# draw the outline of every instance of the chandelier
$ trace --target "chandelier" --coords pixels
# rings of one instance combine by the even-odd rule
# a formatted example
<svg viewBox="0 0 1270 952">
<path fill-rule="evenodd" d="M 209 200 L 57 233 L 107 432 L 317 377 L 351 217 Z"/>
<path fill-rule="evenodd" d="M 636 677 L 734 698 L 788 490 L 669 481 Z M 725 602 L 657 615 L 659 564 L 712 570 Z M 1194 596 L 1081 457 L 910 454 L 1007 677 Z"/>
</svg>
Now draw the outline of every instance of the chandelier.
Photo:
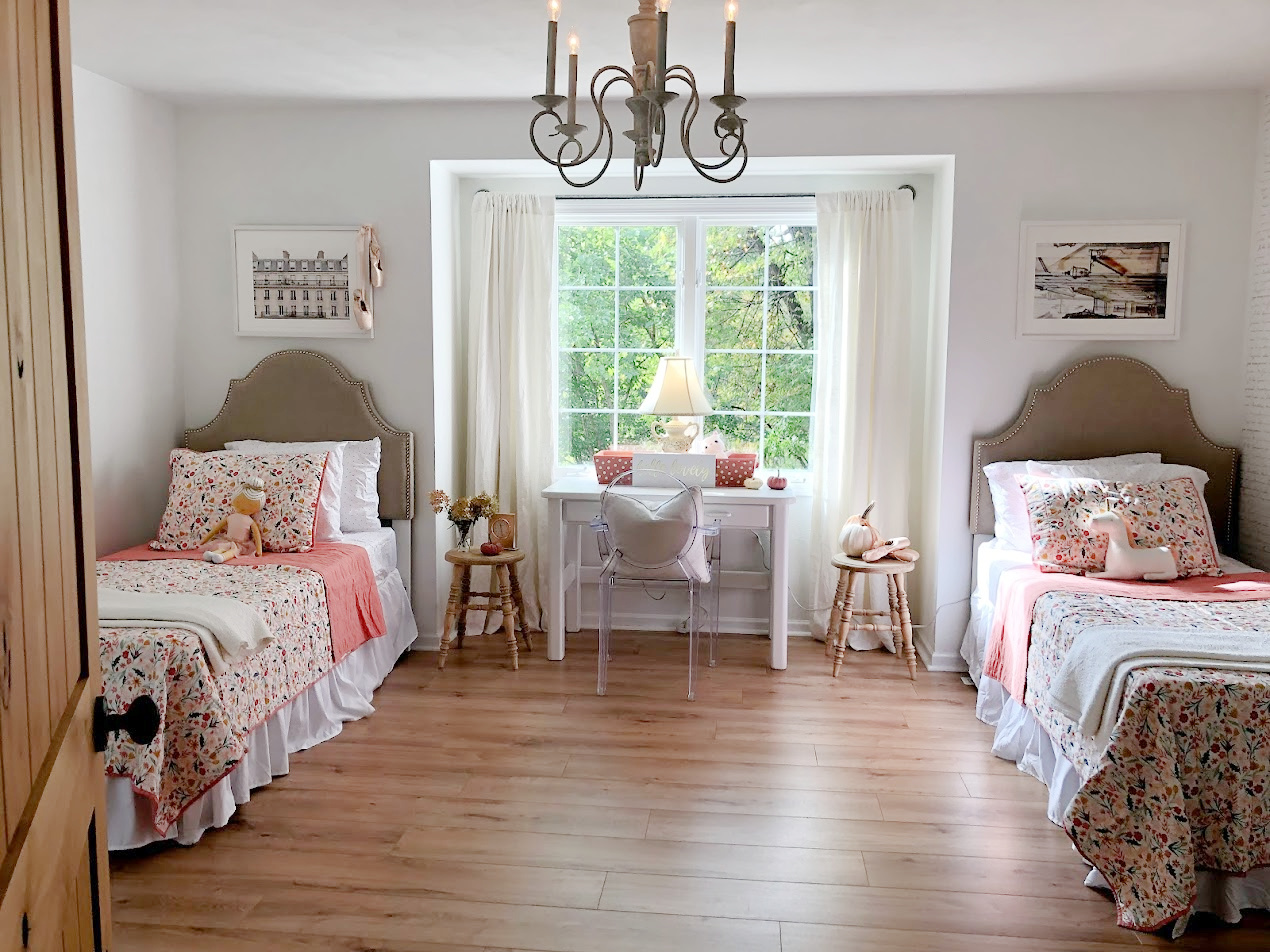
<svg viewBox="0 0 1270 952">
<path fill-rule="evenodd" d="M 722 185 L 739 179 L 748 161 L 744 120 L 736 112 L 747 100 L 734 94 L 734 62 L 737 1 L 726 2 L 724 92 L 709 99 L 720 112 L 712 124 L 721 159 L 706 161 L 695 156 L 689 137 L 702 105 L 693 73 L 684 65 L 667 66 L 668 12 L 671 0 L 639 0 L 639 9 L 628 21 L 634 67 L 605 66 L 596 71 L 591 82 L 591 98 L 600 126 L 589 149 L 580 141 L 588 126 L 577 122 L 578 35 L 569 35 L 568 96 L 556 95 L 556 57 L 560 0 L 550 0 L 545 93 L 531 97 L 541 109 L 530 122 L 530 141 L 540 157 L 557 168 L 566 183 L 583 188 L 599 180 L 608 169 L 614 154 L 614 132 L 606 111 L 606 101 L 613 86 L 630 93 L 624 101 L 632 116 L 631 128 L 623 133 L 634 145 L 634 187 L 641 189 L 647 167 L 657 167 L 663 158 L 667 127 L 666 108 L 680 96 L 666 87 L 674 80 L 687 86 L 688 97 L 678 126 L 682 151 L 699 174 Z M 553 154 L 539 143 L 541 121 L 554 122 L 554 129 L 546 135 L 562 139 Z M 601 155 L 603 164 L 591 178 L 571 178 L 571 173 Z M 565 119 L 557 111 L 565 106 Z"/>
</svg>

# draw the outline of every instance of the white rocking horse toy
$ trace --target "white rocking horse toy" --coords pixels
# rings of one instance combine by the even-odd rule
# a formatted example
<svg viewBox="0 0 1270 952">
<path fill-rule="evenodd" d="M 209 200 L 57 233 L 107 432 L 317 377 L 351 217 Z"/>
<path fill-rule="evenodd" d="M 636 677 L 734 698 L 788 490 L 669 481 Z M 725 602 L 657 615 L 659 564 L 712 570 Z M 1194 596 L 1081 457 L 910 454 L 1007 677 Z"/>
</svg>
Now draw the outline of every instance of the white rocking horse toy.
<svg viewBox="0 0 1270 952">
<path fill-rule="evenodd" d="M 1134 547 L 1130 541 L 1127 528 L 1122 516 L 1113 509 L 1091 515 L 1089 522 L 1091 532 L 1099 532 L 1108 535 L 1109 541 L 1104 571 L 1087 573 L 1088 577 L 1124 580 L 1170 581 L 1179 577 L 1173 551 L 1166 546 L 1147 549 Z"/>
</svg>

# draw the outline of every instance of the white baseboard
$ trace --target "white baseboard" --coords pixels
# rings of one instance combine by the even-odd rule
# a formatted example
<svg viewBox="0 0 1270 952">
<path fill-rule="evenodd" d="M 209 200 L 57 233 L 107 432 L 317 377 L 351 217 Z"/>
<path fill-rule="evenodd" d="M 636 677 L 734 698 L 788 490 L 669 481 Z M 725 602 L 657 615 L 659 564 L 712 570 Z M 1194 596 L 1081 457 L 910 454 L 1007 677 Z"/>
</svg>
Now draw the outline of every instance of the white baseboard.
<svg viewBox="0 0 1270 952">
<path fill-rule="evenodd" d="M 936 652 L 928 658 L 923 651 L 923 659 L 928 669 L 933 671 L 964 672 L 969 669 L 965 661 L 957 652 Z"/>
</svg>

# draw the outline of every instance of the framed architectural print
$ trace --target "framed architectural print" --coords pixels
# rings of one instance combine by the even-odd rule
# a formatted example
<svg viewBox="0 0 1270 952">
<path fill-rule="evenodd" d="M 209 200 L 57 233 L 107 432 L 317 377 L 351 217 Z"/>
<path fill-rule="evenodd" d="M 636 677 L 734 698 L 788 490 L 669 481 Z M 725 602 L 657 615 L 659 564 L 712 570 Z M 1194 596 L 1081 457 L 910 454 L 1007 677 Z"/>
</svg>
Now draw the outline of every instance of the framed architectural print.
<svg viewBox="0 0 1270 952">
<path fill-rule="evenodd" d="M 242 226 L 234 229 L 233 244 L 236 280 L 237 332 L 239 336 L 373 338 L 373 328 L 363 330 L 356 317 L 357 284 L 358 226 Z"/>
<path fill-rule="evenodd" d="M 1017 322 L 1018 336 L 1044 339 L 1169 340 L 1178 338 L 1185 227 L 1183 221 L 1129 221 L 1121 222 L 1024 222 L 1021 228 Z"/>
</svg>

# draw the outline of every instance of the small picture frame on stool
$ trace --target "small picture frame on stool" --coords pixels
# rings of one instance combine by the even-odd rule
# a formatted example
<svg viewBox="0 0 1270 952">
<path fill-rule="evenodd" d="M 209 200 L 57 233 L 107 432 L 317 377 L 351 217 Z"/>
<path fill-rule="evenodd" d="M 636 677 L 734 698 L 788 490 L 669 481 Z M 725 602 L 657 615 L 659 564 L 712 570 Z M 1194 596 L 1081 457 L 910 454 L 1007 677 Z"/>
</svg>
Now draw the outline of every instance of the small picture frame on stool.
<svg viewBox="0 0 1270 952">
<path fill-rule="evenodd" d="M 514 513 L 494 513 L 488 518 L 488 541 L 496 543 L 504 549 L 515 549 L 516 517 Z"/>
</svg>

